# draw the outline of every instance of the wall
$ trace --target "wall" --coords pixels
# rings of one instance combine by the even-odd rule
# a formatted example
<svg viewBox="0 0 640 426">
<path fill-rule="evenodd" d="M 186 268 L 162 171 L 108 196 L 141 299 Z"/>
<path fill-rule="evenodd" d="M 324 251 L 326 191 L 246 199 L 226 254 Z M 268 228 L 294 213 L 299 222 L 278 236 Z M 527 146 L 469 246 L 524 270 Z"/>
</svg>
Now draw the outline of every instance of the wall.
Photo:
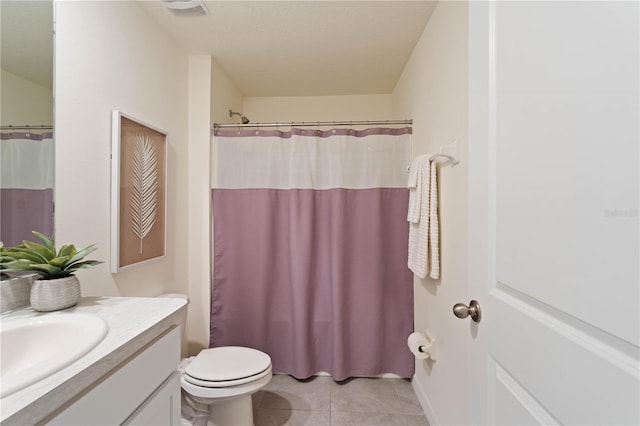
<svg viewBox="0 0 640 426">
<path fill-rule="evenodd" d="M 214 123 L 230 123 L 239 122 L 238 116 L 230 117 L 229 112 L 230 109 L 236 112 L 242 111 L 244 98 L 242 94 L 237 87 L 234 82 L 218 64 L 214 59 L 212 65 L 211 79 L 212 83 L 211 112 L 211 118 Z"/>
<path fill-rule="evenodd" d="M 188 325 L 189 353 L 194 355 L 209 345 L 209 340 L 211 271 L 210 212 L 211 189 L 209 184 L 211 163 L 211 129 L 214 122 L 230 122 L 229 109 L 240 110 L 242 105 L 242 95 L 231 80 L 209 54 L 189 57 L 189 138 L 188 159 L 189 163 L 188 178 L 188 235 L 189 241 L 188 254 L 188 292 L 190 299 Z"/>
<path fill-rule="evenodd" d="M 0 69 L 0 80 L 1 98 L 0 111 L 0 125 L 53 125 L 53 95 L 52 90 L 34 83 L 14 74 Z"/>
<path fill-rule="evenodd" d="M 133 2 L 90 2 L 56 1 L 56 59 L 55 63 L 56 135 L 56 234 L 58 243 L 97 244 L 99 249 L 90 256 L 106 262 L 96 268 L 79 273 L 83 295 L 124 296 L 150 296 L 165 292 L 187 292 L 187 234 L 187 84 L 188 58 L 160 28 Z M 114 108 L 169 132 L 168 167 L 167 256 L 158 261 L 116 274 L 109 274 L 110 243 L 111 112 Z"/>
<path fill-rule="evenodd" d="M 244 97 L 243 114 L 253 122 L 284 122 L 298 121 L 377 120 L 391 119 L 392 113 L 392 102 L 391 95 L 352 95 L 348 96 L 311 96 L 289 97 Z"/>
<path fill-rule="evenodd" d="M 189 56 L 188 111 L 189 140 L 188 147 L 188 161 L 190 166 L 188 172 L 188 237 L 189 241 L 187 270 L 188 274 L 188 294 L 190 299 L 187 328 L 189 353 L 196 354 L 203 348 L 208 347 L 208 322 L 209 305 L 208 288 L 210 265 L 210 244 L 207 230 L 209 226 L 209 169 L 211 114 L 211 77 L 212 59 L 210 55 Z"/>
<path fill-rule="evenodd" d="M 412 117 L 414 121 L 414 156 L 437 152 L 438 147 L 458 138 L 461 150 L 461 163 L 455 167 L 445 166 L 440 169 L 439 193 L 441 226 L 441 280 L 414 278 L 415 312 L 414 324 L 417 331 L 429 329 L 437 340 L 438 358 L 435 362 L 417 360 L 413 385 L 431 424 L 467 424 L 474 423 L 467 416 L 464 386 L 467 380 L 466 350 L 469 321 L 455 318 L 450 310 L 455 303 L 468 301 L 467 273 L 467 166 L 465 161 L 467 144 L 467 3 L 440 1 L 437 6 L 393 93 L 393 111 L 396 118 Z"/>
</svg>

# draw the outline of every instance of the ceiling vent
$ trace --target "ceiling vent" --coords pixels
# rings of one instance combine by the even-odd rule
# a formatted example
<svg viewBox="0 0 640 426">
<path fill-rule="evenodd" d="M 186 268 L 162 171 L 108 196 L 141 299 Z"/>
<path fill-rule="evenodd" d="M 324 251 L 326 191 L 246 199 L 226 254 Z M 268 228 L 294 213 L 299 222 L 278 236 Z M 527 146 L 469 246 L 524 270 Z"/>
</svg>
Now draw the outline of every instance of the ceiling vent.
<svg viewBox="0 0 640 426">
<path fill-rule="evenodd" d="M 190 17 L 210 15 L 209 11 L 202 0 L 162 0 L 163 5 L 174 15 L 180 17 Z"/>
</svg>

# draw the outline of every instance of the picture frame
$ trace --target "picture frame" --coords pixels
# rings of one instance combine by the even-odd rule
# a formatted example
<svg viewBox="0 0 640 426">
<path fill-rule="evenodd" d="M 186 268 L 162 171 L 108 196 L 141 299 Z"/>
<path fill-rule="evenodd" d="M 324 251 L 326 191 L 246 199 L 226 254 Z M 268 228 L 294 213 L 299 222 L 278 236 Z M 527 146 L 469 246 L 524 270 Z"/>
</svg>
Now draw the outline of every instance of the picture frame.
<svg viewBox="0 0 640 426">
<path fill-rule="evenodd" d="M 117 110 L 112 110 L 111 192 L 111 272 L 116 273 L 166 257 L 167 168 L 168 133 L 156 127 L 141 121 Z"/>
</svg>

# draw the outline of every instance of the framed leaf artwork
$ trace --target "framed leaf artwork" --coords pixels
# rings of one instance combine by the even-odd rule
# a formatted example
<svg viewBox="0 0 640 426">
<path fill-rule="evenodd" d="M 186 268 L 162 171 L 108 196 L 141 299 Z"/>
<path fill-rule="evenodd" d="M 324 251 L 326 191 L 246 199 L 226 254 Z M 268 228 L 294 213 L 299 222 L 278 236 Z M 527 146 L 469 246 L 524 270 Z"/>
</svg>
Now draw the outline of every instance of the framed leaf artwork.
<svg viewBox="0 0 640 426">
<path fill-rule="evenodd" d="M 129 268 L 160 259 L 166 255 L 166 232 L 167 132 L 133 118 L 119 111 L 112 111 L 112 147 L 111 156 L 112 170 L 111 193 L 111 272 L 116 273 Z"/>
</svg>

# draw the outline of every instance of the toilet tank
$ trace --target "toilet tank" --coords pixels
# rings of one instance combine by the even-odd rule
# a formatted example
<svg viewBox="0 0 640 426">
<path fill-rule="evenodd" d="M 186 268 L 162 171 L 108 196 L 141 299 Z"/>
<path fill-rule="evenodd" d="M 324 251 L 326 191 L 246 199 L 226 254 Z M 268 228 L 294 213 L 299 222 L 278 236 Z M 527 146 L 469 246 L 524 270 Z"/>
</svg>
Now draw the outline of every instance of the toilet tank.
<svg viewBox="0 0 640 426">
<path fill-rule="evenodd" d="M 156 297 L 167 298 L 179 298 L 187 301 L 187 309 L 182 310 L 180 315 L 179 322 L 181 330 L 181 358 L 185 358 L 188 357 L 188 350 L 187 327 L 187 312 L 189 301 L 188 296 L 184 294 L 174 293 L 165 293 Z"/>
</svg>

